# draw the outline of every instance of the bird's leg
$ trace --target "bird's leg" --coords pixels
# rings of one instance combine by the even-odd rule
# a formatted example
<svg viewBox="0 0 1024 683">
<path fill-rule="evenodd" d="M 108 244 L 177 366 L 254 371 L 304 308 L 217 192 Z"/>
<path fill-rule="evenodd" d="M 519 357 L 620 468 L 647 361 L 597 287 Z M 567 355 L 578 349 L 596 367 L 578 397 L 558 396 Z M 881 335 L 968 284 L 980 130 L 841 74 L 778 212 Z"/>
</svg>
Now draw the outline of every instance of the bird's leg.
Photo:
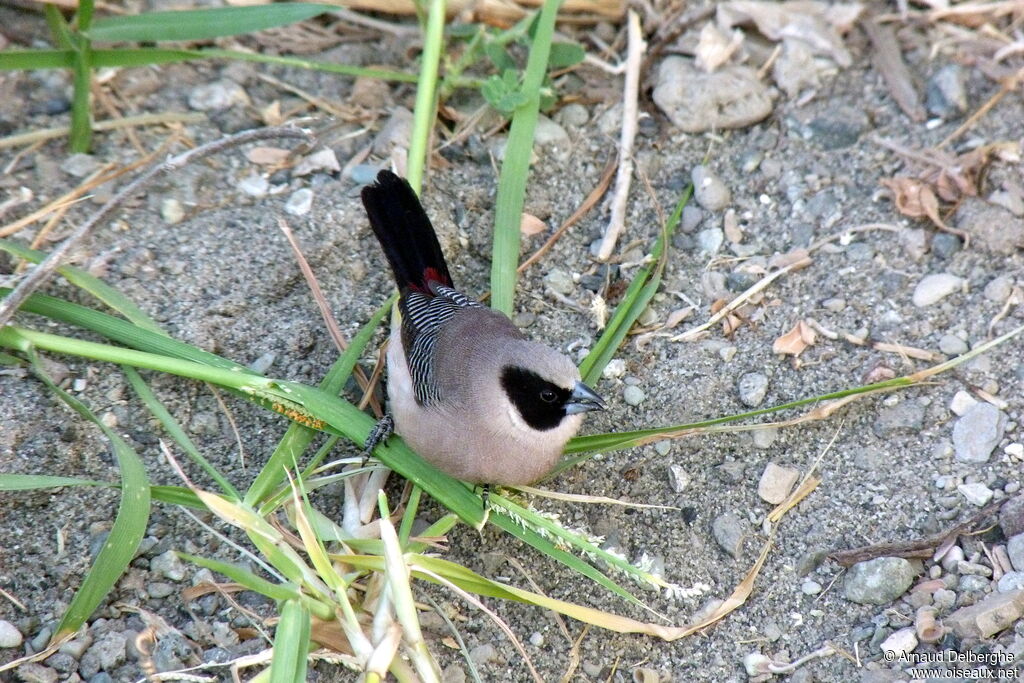
<svg viewBox="0 0 1024 683">
<path fill-rule="evenodd" d="M 385 414 L 375 425 L 364 442 L 361 467 L 365 467 L 370 456 L 375 447 L 381 443 L 385 443 L 394 431 L 394 421 L 390 414 Z"/>
<path fill-rule="evenodd" d="M 485 514 L 489 509 L 489 497 L 491 488 L 491 484 L 480 484 L 479 487 L 481 492 L 482 508 Z"/>
</svg>

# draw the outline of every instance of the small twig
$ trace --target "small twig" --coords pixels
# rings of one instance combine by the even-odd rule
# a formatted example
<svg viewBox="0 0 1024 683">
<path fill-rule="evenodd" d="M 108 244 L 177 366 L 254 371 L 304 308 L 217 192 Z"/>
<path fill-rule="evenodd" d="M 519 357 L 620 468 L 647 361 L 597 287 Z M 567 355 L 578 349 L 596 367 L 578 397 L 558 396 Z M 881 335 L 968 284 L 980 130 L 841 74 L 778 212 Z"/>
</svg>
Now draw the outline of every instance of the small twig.
<svg viewBox="0 0 1024 683">
<path fill-rule="evenodd" d="M 989 504 L 969 519 L 941 532 L 917 540 L 901 542 L 888 542 L 833 552 L 828 556 L 842 566 L 849 566 L 864 561 L 886 556 L 909 557 L 931 557 L 935 549 L 945 542 L 958 536 L 973 533 L 981 522 L 999 509 L 1004 501 L 996 501 Z"/>
<path fill-rule="evenodd" d="M 566 231 L 581 219 L 598 203 L 609 187 L 613 175 L 617 166 L 616 158 L 611 158 L 607 163 L 596 186 L 571 216 L 565 220 L 561 226 L 554 232 L 544 244 L 518 267 L 517 272 L 522 273 L 550 250 Z"/>
<path fill-rule="evenodd" d="M 136 126 L 156 125 L 172 123 L 196 123 L 206 120 L 206 115 L 199 113 L 181 113 L 171 112 L 169 113 L 145 114 L 120 118 L 113 120 L 106 120 L 94 123 L 92 127 L 94 131 L 107 131 Z M 54 127 L 11 136 L 0 139 L 0 149 L 64 137 L 70 132 L 70 127 Z"/>
<path fill-rule="evenodd" d="M 828 644 L 794 661 L 787 664 L 777 664 L 773 662 L 768 665 L 769 672 L 776 674 L 792 673 L 799 667 L 814 659 L 833 655 L 837 653 L 836 649 L 832 645 Z"/>
<path fill-rule="evenodd" d="M 908 69 L 900 51 L 894 31 L 889 27 L 878 24 L 874 19 L 868 18 L 860 23 L 875 48 L 873 52 L 875 67 L 882 75 L 892 97 L 901 110 L 914 121 L 923 121 L 927 115 L 920 103 L 918 94 L 915 89 Z"/>
<path fill-rule="evenodd" d="M 283 218 L 278 218 L 279 227 L 287 239 L 302 273 L 311 292 L 329 333 L 339 351 L 343 353 L 348 347 L 347 341 L 344 337 L 336 320 L 313 272 L 290 228 Z M 367 391 L 370 387 L 370 381 L 361 367 L 356 365 L 352 371 L 361 389 Z M 379 406 L 374 400 L 374 408 L 380 414 Z"/>
<path fill-rule="evenodd" d="M 646 46 L 643 36 L 639 18 L 635 11 L 630 10 L 628 20 L 628 43 L 623 101 L 623 117 L 619 148 L 619 167 L 611 207 L 611 216 L 598 253 L 598 260 L 607 261 L 613 251 L 624 226 L 626 208 L 633 172 L 633 148 L 638 125 L 638 97 L 641 65 Z"/>
<path fill-rule="evenodd" d="M 954 131 L 938 144 L 937 148 L 945 147 L 951 143 L 972 127 L 1010 92 L 1016 89 L 1024 76 L 1024 69 L 1020 69 L 1012 76 L 1004 79 L 999 90 L 963 123 Z"/>
<path fill-rule="evenodd" d="M 808 256 L 796 262 L 778 270 L 763 278 L 727 304 L 704 323 L 685 332 L 670 338 L 670 341 L 690 341 L 694 339 L 702 332 L 710 328 L 748 301 L 753 295 L 765 289 L 775 280 L 795 270 L 808 266 L 812 261 Z"/>
<path fill-rule="evenodd" d="M 245 143 L 272 138 L 293 138 L 312 141 L 311 132 L 291 126 L 283 126 L 250 130 L 227 136 L 175 156 L 160 164 L 155 165 L 121 190 L 81 225 L 43 261 L 27 274 L 18 286 L 0 302 L 0 328 L 7 324 L 14 313 L 27 298 L 46 281 L 64 261 L 72 249 L 77 246 L 92 229 L 111 214 L 120 205 L 159 176 L 176 171 L 199 159 Z"/>
</svg>

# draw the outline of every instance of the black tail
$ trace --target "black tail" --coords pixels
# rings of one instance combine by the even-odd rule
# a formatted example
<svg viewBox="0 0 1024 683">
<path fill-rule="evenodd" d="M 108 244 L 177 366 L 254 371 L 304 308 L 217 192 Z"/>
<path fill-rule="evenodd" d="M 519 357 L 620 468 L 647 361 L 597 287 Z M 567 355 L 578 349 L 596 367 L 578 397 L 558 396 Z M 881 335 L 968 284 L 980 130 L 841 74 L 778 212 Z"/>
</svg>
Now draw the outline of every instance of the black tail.
<svg viewBox="0 0 1024 683">
<path fill-rule="evenodd" d="M 427 293 L 431 292 L 430 282 L 452 287 L 452 281 L 435 232 L 418 198 L 406 180 L 387 170 L 381 170 L 377 176 L 376 181 L 363 189 L 361 195 L 372 228 L 385 254 L 400 290 L 409 288 Z"/>
</svg>

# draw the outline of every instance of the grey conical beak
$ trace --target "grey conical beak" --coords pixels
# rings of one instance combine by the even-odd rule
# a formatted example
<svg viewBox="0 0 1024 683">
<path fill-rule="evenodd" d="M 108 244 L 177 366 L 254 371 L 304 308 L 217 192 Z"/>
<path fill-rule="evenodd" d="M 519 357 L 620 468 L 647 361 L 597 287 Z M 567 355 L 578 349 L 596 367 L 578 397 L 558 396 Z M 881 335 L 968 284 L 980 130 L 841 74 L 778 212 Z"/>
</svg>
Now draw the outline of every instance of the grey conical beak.
<svg viewBox="0 0 1024 683">
<path fill-rule="evenodd" d="M 604 400 L 587 385 L 581 382 L 577 382 L 574 387 L 570 399 L 565 405 L 565 414 L 570 415 L 597 410 L 605 410 Z"/>
</svg>

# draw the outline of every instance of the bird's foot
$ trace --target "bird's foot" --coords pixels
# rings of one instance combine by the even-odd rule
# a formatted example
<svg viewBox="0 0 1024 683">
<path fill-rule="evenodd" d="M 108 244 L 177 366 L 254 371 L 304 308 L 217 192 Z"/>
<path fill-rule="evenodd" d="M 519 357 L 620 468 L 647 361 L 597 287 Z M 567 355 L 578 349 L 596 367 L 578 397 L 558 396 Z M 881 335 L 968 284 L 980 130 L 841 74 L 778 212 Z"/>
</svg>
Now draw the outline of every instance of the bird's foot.
<svg viewBox="0 0 1024 683">
<path fill-rule="evenodd" d="M 363 445 L 363 450 L 361 467 L 365 467 L 375 447 L 381 443 L 385 443 L 392 434 L 394 430 L 394 421 L 390 414 L 385 414 L 376 424 L 370 432 Z"/>
<path fill-rule="evenodd" d="M 489 499 L 491 488 L 491 484 L 482 484 L 478 485 L 481 493 L 482 507 L 484 513 L 487 513 L 489 510 Z"/>
</svg>

